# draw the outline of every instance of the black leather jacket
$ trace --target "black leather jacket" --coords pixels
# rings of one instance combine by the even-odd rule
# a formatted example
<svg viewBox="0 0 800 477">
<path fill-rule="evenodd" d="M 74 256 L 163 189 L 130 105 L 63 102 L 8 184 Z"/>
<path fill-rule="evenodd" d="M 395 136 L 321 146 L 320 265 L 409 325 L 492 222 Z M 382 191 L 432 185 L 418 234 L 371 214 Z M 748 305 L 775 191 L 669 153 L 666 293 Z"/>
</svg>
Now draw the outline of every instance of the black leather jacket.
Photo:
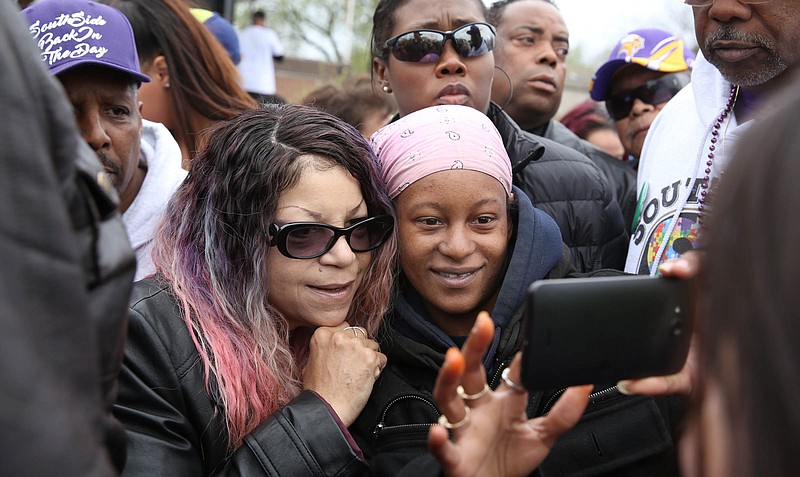
<svg viewBox="0 0 800 477">
<path fill-rule="evenodd" d="M 544 211 L 555 220 L 561 231 L 564 243 L 569 247 L 571 255 L 570 261 L 577 272 L 586 272 L 604 268 L 623 269 L 627 253 L 628 238 L 619 204 L 615 199 L 614 190 L 606 176 L 590 159 L 578 152 L 549 139 L 534 135 L 521 129 L 497 104 L 491 103 L 487 114 L 499 131 L 511 160 L 514 174 L 514 184 L 521 188 L 531 199 L 536 207 Z"/>
<path fill-rule="evenodd" d="M 611 185 L 624 217 L 625 230 L 630 235 L 630 229 L 637 204 L 636 173 L 631 165 L 615 158 L 587 141 L 582 139 L 560 122 L 552 120 L 542 126 L 528 131 L 532 133 L 552 140 L 558 143 L 573 149 L 583 154 L 593 161 L 595 165 L 602 170 Z"/>
<path fill-rule="evenodd" d="M 366 465 L 350 444 L 324 401 L 313 392 L 303 392 L 246 436 L 244 444 L 234 451 L 228 449 L 228 436 L 223 418 L 223 408 L 217 396 L 206 391 L 204 367 L 176 303 L 169 290 L 156 276 L 135 283 L 130 308 L 129 333 L 119 385 L 119 397 L 113 412 L 126 428 L 129 444 L 127 461 L 123 475 L 151 476 L 181 476 L 226 475 L 249 476 L 341 476 L 362 475 Z"/>
</svg>

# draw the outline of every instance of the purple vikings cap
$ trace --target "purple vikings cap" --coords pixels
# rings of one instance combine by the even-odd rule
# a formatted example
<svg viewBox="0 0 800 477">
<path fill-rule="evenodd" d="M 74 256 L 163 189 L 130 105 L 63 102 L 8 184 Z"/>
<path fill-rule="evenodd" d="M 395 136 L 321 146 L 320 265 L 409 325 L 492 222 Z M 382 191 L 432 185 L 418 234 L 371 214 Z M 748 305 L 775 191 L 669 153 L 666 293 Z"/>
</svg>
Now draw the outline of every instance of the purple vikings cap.
<svg viewBox="0 0 800 477">
<path fill-rule="evenodd" d="M 636 64 L 654 71 L 669 73 L 689 70 L 694 66 L 695 54 L 685 47 L 684 41 L 666 31 L 658 29 L 641 29 L 629 32 L 623 37 L 611 52 L 608 59 L 595 73 L 589 88 L 591 98 L 597 101 L 603 101 L 607 98 L 609 86 L 614 75 L 621 66 L 628 64 Z"/>
<path fill-rule="evenodd" d="M 42 59 L 54 76 L 76 67 L 86 65 L 95 65 L 108 67 L 131 75 L 138 81 L 149 82 L 150 78 L 140 72 L 133 31 L 126 17 L 113 7 L 85 0 L 40 0 L 22 11 L 30 25 L 29 30 L 42 54 Z"/>
</svg>

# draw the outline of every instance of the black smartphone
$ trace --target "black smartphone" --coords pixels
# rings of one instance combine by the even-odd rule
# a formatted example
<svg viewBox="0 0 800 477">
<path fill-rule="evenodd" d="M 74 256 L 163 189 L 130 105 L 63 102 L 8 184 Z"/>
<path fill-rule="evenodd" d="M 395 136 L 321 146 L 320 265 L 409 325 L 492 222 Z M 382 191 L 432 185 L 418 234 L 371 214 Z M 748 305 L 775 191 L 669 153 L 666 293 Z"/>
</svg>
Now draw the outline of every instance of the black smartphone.
<svg viewBox="0 0 800 477">
<path fill-rule="evenodd" d="M 643 276 L 609 277 L 539 280 L 528 288 L 523 349 L 522 381 L 527 390 L 548 390 L 583 384 L 612 383 L 620 380 L 677 373 L 682 368 L 689 350 L 693 323 L 693 306 L 690 280 Z"/>
</svg>

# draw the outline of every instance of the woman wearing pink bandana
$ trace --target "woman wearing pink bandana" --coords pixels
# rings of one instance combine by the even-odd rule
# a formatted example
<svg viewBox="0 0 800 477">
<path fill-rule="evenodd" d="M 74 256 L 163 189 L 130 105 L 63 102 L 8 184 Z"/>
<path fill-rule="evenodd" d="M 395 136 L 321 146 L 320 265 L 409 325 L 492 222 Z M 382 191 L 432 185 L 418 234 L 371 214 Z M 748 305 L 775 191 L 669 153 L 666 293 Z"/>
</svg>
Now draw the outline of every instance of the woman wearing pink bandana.
<svg viewBox="0 0 800 477">
<path fill-rule="evenodd" d="M 545 458 L 555 439 L 580 420 L 589 389 L 572 389 L 558 402 L 559 390 L 527 394 L 512 390 L 502 377 L 521 345 L 521 318 L 528 286 L 535 280 L 575 275 L 557 225 L 548 215 L 534 207 L 526 194 L 512 184 L 512 173 L 502 139 L 490 119 L 476 109 L 465 106 L 443 105 L 422 109 L 404 116 L 373 134 L 371 139 L 388 192 L 395 204 L 401 271 L 398 292 L 381 346 L 389 361 L 359 418 L 350 428 L 370 464 L 370 475 L 439 475 L 439 465 L 427 448 L 428 428 L 436 422 L 455 428 L 470 420 L 462 407 L 438 409 L 433 391 L 435 380 L 445 359 L 470 336 L 471 358 L 479 361 L 477 347 L 486 345 L 482 372 L 476 372 L 462 380 L 462 392 L 475 400 L 495 390 L 509 396 L 508 407 L 523 424 L 526 407 L 546 432 L 534 431 L 523 440 L 524 452 L 536 452 L 539 459 Z M 577 471 L 599 470 L 594 444 L 580 437 L 594 430 L 606 451 L 609 472 L 635 460 L 645 446 L 650 449 L 671 444 L 668 435 L 653 434 L 653 428 L 668 429 L 670 425 L 652 398 L 628 398 L 613 389 L 591 400 L 588 410 L 574 431 L 565 433 L 539 469 L 543 475 L 569 475 Z M 486 469 L 475 465 L 472 475 L 494 475 L 491 462 Z M 511 367 L 511 380 L 518 382 L 518 362 Z M 593 275 L 621 273 L 614 271 L 597 271 Z M 643 447 L 629 445 L 631 437 Z"/>
</svg>

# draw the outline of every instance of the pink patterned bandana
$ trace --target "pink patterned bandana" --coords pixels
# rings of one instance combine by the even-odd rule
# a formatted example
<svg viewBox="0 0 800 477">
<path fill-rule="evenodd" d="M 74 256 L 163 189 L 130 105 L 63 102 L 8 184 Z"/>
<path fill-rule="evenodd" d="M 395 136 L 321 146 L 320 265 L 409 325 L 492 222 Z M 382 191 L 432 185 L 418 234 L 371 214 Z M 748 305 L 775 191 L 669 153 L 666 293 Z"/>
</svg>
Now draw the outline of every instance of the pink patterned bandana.
<svg viewBox="0 0 800 477">
<path fill-rule="evenodd" d="M 436 172 L 458 169 L 478 171 L 489 175 L 499 180 L 510 197 L 512 180 L 510 160 L 498 131 L 488 117 L 474 108 L 463 106 L 445 105 L 426 108 L 407 115 L 375 132 L 370 140 L 381 169 L 381 174 L 390 196 L 393 199 L 414 182 Z"/>
</svg>

